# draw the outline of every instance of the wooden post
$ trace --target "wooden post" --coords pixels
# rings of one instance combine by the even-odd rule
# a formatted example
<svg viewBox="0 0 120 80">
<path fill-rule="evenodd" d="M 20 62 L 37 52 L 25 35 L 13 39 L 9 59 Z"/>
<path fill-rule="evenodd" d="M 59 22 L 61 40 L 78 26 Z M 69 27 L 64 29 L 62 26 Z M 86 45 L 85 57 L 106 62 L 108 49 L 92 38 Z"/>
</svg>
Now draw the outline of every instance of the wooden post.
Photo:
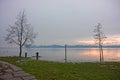
<svg viewBox="0 0 120 80">
<path fill-rule="evenodd" d="M 65 43 L 65 62 L 67 62 L 67 45 Z"/>
<path fill-rule="evenodd" d="M 37 61 L 39 57 L 39 53 L 37 51 L 36 55 L 36 59 Z"/>
<path fill-rule="evenodd" d="M 102 45 L 101 46 L 101 61 L 104 62 L 103 50 Z"/>
<path fill-rule="evenodd" d="M 25 52 L 25 58 L 27 58 L 27 52 Z"/>
</svg>

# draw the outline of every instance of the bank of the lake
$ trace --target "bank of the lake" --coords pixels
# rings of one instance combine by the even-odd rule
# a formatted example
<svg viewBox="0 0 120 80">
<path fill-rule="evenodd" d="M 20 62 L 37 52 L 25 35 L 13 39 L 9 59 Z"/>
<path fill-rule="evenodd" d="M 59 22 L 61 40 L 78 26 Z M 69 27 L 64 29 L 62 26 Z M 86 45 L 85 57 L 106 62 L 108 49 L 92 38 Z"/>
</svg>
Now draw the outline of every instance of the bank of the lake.
<svg viewBox="0 0 120 80">
<path fill-rule="evenodd" d="M 20 67 L 25 71 L 29 73 L 34 75 L 38 80 L 120 80 L 120 62 L 106 62 L 101 64 L 98 62 L 92 62 L 76 63 L 65 63 L 57 62 L 43 61 L 39 60 L 39 61 L 29 59 L 14 57 L 0 57 L 1 62 L 2 61 L 5 61 L 16 65 Z"/>
</svg>

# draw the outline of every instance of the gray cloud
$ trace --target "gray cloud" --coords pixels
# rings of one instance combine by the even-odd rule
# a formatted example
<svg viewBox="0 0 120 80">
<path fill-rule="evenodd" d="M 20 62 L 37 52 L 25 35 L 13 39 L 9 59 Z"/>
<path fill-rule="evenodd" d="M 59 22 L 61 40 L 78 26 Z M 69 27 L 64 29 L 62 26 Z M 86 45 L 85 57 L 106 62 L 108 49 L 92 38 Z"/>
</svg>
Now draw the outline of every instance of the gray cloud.
<svg viewBox="0 0 120 80">
<path fill-rule="evenodd" d="M 62 44 L 69 43 L 74 44 L 75 40 L 87 38 L 92 37 L 94 33 L 93 32 L 94 26 L 100 21 L 103 26 L 103 27 L 105 34 L 109 35 L 116 34 L 120 34 L 119 29 L 120 31 L 120 26 L 119 28 L 120 22 L 120 7 L 119 5 L 120 1 L 118 0 L 0 0 L 0 39 L 3 43 L 4 42 L 3 35 L 4 37 L 6 33 L 5 31 L 9 26 L 7 25 L 11 25 L 14 24 L 17 14 L 21 11 L 25 9 L 29 23 L 34 27 L 35 32 L 38 32 L 38 37 L 35 41 L 35 44 L 57 44 L 55 43 Z"/>
</svg>

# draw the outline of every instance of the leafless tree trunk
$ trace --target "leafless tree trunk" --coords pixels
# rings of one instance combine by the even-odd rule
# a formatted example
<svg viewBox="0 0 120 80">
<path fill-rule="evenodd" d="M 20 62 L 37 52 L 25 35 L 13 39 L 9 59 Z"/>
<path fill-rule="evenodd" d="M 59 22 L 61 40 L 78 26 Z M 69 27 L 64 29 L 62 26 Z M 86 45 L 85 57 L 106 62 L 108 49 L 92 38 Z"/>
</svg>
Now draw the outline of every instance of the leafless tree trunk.
<svg viewBox="0 0 120 80">
<path fill-rule="evenodd" d="M 10 43 L 14 43 L 18 45 L 19 47 L 19 51 L 20 49 L 19 53 L 19 57 L 21 57 L 22 53 L 22 47 L 25 45 L 34 43 L 33 42 L 33 40 L 36 36 L 34 32 L 33 33 L 33 29 L 30 24 L 28 24 L 26 16 L 24 10 L 22 13 L 21 11 L 17 17 L 17 20 L 13 26 L 10 25 L 10 28 L 7 29 L 8 34 L 7 35 L 5 39 L 6 41 Z"/>
<path fill-rule="evenodd" d="M 100 23 L 99 22 L 97 26 L 94 26 L 97 28 L 94 29 L 95 35 L 94 36 L 96 44 L 100 45 L 99 46 L 100 58 L 100 62 L 103 62 L 104 61 L 103 50 L 102 45 L 106 37 L 105 36 L 103 32 L 102 34 L 102 29 L 101 31 L 102 27 Z"/>
</svg>

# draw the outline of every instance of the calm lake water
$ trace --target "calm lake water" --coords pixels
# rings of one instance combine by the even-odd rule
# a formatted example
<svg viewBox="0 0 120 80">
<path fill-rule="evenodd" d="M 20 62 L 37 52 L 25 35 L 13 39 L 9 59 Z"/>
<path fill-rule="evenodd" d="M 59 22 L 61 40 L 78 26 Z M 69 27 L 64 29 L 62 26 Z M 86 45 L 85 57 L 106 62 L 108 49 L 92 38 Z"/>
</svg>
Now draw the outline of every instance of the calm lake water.
<svg viewBox="0 0 120 80">
<path fill-rule="evenodd" d="M 95 61 L 99 61 L 99 50 L 96 48 L 68 48 L 67 51 L 67 60 L 70 62 L 88 62 Z M 32 56 L 35 56 L 37 51 L 38 53 L 39 51 L 39 55 L 42 56 L 38 59 L 42 60 L 55 61 L 65 62 L 64 61 L 65 52 L 64 48 L 36 48 L 26 49 L 27 48 L 23 49 L 23 53 L 22 56 L 24 56 L 24 53 L 27 52 L 29 57 L 32 57 L 34 59 L 36 58 Z M 105 48 L 104 51 L 104 60 L 107 61 L 120 61 L 120 48 Z M 19 50 L 20 49 L 14 48 L 0 48 L 0 56 L 18 56 Z"/>
</svg>

